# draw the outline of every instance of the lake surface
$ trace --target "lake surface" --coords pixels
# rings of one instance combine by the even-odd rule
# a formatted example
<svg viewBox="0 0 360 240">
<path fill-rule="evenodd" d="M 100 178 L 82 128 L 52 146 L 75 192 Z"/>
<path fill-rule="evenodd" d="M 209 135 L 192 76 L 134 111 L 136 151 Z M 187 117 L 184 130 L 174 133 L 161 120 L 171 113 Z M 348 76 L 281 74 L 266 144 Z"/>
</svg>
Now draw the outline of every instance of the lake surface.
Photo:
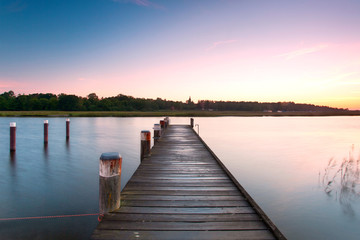
<svg viewBox="0 0 360 240">
<path fill-rule="evenodd" d="M 360 117 L 215 117 L 213 118 L 195 118 L 195 124 L 199 124 L 200 135 L 278 227 L 288 239 L 358 239 L 360 235 L 359 164 Z M 49 118 L 49 142 L 46 149 L 43 143 L 43 118 L 0 118 L 0 218 L 51 216 L 75 214 L 89 214 L 98 212 L 98 163 L 101 153 L 116 151 L 123 156 L 122 188 L 139 165 L 140 130 L 152 130 L 153 125 L 163 118 L 71 118 L 70 142 L 65 141 L 65 118 Z M 0 237 L 6 239 L 88 239 L 97 224 L 97 215 L 79 217 L 4 221 L 0 221 Z M 17 151 L 13 156 L 9 151 L 9 122 L 17 122 Z M 171 123 L 189 124 L 189 118 L 171 118 Z"/>
</svg>

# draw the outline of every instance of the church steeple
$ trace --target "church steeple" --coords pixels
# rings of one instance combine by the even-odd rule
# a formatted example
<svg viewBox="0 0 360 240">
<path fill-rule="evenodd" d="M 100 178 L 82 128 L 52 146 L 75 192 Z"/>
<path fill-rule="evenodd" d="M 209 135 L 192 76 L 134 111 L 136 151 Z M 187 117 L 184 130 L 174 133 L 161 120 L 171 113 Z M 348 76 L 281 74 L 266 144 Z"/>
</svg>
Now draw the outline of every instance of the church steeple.
<svg viewBox="0 0 360 240">
<path fill-rule="evenodd" d="M 187 104 L 191 104 L 192 103 L 191 96 L 189 96 L 189 98 L 186 102 Z"/>
</svg>

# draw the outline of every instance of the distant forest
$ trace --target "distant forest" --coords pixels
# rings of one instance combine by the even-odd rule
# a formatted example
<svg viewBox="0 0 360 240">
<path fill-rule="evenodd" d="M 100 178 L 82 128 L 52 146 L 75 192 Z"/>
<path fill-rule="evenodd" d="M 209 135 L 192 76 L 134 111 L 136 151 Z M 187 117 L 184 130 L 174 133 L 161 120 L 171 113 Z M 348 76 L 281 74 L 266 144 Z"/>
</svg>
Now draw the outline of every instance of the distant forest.
<svg viewBox="0 0 360 240">
<path fill-rule="evenodd" d="M 57 111 L 158 111 L 181 110 L 228 111 L 253 111 L 276 112 L 280 111 L 284 112 L 291 111 L 314 111 L 318 112 L 337 111 L 347 111 L 348 109 L 333 108 L 325 106 L 318 106 L 310 104 L 299 104 L 292 102 L 275 102 L 267 103 L 239 101 L 241 102 L 227 101 L 222 101 L 200 100 L 195 104 L 190 98 L 186 102 L 174 101 L 159 98 L 153 99 L 136 98 L 120 94 L 116 96 L 104 98 L 99 98 L 94 92 L 85 97 L 80 97 L 75 95 L 61 94 L 57 95 L 49 93 L 40 93 L 25 95 L 23 94 L 15 95 L 13 91 L 9 91 L 0 94 L 0 110 L 5 111 L 42 111 L 46 110 Z"/>
</svg>

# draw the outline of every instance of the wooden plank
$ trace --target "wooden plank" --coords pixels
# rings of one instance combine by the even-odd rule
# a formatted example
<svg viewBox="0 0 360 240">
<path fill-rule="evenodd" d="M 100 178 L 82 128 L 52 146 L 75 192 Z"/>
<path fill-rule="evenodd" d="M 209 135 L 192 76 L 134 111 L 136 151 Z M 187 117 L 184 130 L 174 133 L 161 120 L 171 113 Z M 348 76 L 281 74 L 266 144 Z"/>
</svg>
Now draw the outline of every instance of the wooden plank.
<svg viewBox="0 0 360 240">
<path fill-rule="evenodd" d="M 206 200 L 198 201 L 192 201 L 188 200 L 184 201 L 184 200 L 173 201 L 157 200 L 159 201 L 153 200 L 154 201 L 144 200 L 147 198 L 145 198 L 141 200 L 127 200 L 121 201 L 121 206 L 142 207 L 242 207 L 246 206 L 246 207 L 250 206 L 248 202 L 246 201 L 204 201 Z"/>
<path fill-rule="evenodd" d="M 199 186 L 194 186 L 190 187 L 186 186 L 175 186 L 171 187 L 157 186 L 144 186 L 140 185 L 138 186 L 126 186 L 126 190 L 125 188 L 124 191 L 210 191 L 208 192 L 215 191 L 238 191 L 236 187 L 232 186 L 228 187 L 223 187 L 205 186 L 207 187 Z"/>
<path fill-rule="evenodd" d="M 112 230 L 116 229 L 121 230 L 135 230 L 140 231 L 144 230 L 161 231 L 175 230 L 179 231 L 204 230 L 210 231 L 223 230 L 264 230 L 268 228 L 263 222 L 259 221 L 230 222 L 190 222 L 192 223 L 184 222 L 137 222 L 134 224 L 131 222 L 127 222 L 125 221 L 120 224 L 116 221 L 103 221 L 98 229 L 107 229 Z"/>
<path fill-rule="evenodd" d="M 275 239 L 273 235 L 268 231 L 266 230 L 235 231 L 160 231 L 162 232 L 154 231 L 127 231 L 105 230 L 95 230 L 95 231 L 92 237 L 94 239 L 140 239 L 145 240 L 149 239 L 154 240 L 154 239 L 159 240 L 185 240 L 183 239 L 192 240 L 238 240 L 240 239 L 245 240 L 256 239 L 267 240 L 271 240 Z"/>
<path fill-rule="evenodd" d="M 141 185 L 145 187 L 146 186 L 152 186 L 175 187 L 233 187 L 233 184 L 226 182 L 192 182 L 188 183 L 180 182 L 169 182 L 165 181 L 157 182 L 147 182 L 149 181 L 142 182 L 138 182 L 132 181 L 127 184 L 126 187 L 133 187 Z"/>
<path fill-rule="evenodd" d="M 176 167 L 180 169 L 189 168 L 197 169 L 198 168 L 204 168 L 213 167 L 213 169 L 220 169 L 216 166 L 218 165 L 214 162 L 210 163 L 195 163 L 197 162 L 191 163 L 186 163 L 170 164 L 164 161 L 165 162 L 153 163 L 143 163 L 141 168 L 139 169 L 148 168 L 146 169 L 157 168 L 166 168 L 164 167 L 174 168 Z"/>
<path fill-rule="evenodd" d="M 145 178 L 150 177 L 148 178 L 155 177 L 165 178 L 169 177 L 173 178 L 174 177 L 191 177 L 195 178 L 200 177 L 221 177 L 225 178 L 227 177 L 226 174 L 220 173 L 168 173 L 157 173 L 159 174 L 152 173 L 148 174 L 146 173 L 140 174 L 142 173 L 137 173 L 133 175 L 134 178 L 141 177 L 141 178 Z"/>
<path fill-rule="evenodd" d="M 205 177 L 186 177 L 188 176 L 178 177 L 165 176 L 163 177 L 151 176 L 147 177 L 138 176 L 137 175 L 135 179 L 139 179 L 154 180 L 158 179 L 159 180 L 170 180 L 172 179 L 177 180 L 186 179 L 195 181 L 198 180 L 226 180 L 229 179 L 225 176 L 221 177 L 209 177 L 211 176 Z"/>
<path fill-rule="evenodd" d="M 230 221 L 234 222 L 239 221 L 261 221 L 260 217 L 256 214 L 143 214 L 145 213 L 140 214 L 126 213 L 113 212 L 108 214 L 106 219 L 116 221 L 130 221 L 135 222 L 139 221 L 166 222 L 166 221 L 173 222 L 179 221 L 184 222 L 219 222 Z"/>
<path fill-rule="evenodd" d="M 196 181 L 192 179 L 173 179 L 175 180 L 169 179 L 165 181 L 160 179 L 158 180 L 156 180 L 156 179 L 151 182 L 150 182 L 147 180 L 142 179 L 138 178 L 132 178 L 128 183 L 138 182 L 147 183 L 181 183 L 179 184 L 184 183 L 231 183 L 233 186 L 233 183 L 227 179 L 218 179 L 215 181 L 212 179 L 197 179 Z"/>
<path fill-rule="evenodd" d="M 148 213 L 157 214 L 155 213 L 162 214 L 215 214 L 234 214 L 251 213 L 255 213 L 253 209 L 250 207 L 232 207 L 210 208 L 206 207 L 196 208 L 178 208 L 152 207 L 121 207 L 121 208 L 113 212 L 126 213 L 140 213 L 144 214 Z"/>
<path fill-rule="evenodd" d="M 156 173 L 156 172 L 160 174 L 163 173 L 182 173 L 187 174 L 185 173 L 191 174 L 205 172 L 205 173 L 222 174 L 227 174 L 223 171 L 222 171 L 215 166 L 211 167 L 203 167 L 205 166 L 197 167 L 190 166 L 184 167 L 180 167 L 173 165 L 175 166 L 164 167 L 166 166 L 161 167 L 157 166 L 156 168 L 152 167 L 139 169 L 135 172 L 138 174 L 152 174 Z"/>
<path fill-rule="evenodd" d="M 208 190 L 200 191 L 195 190 L 193 191 L 180 191 L 182 190 L 175 191 L 171 190 L 165 191 L 166 190 L 150 191 L 143 190 L 141 191 L 139 190 L 127 191 L 128 190 L 124 191 L 120 194 L 132 194 L 137 195 L 135 194 L 145 195 L 149 194 L 150 195 L 167 195 L 171 196 L 176 195 L 196 195 L 217 196 L 215 195 L 221 196 L 226 195 L 230 196 L 234 196 L 239 195 L 239 192 L 237 190 L 231 191 L 206 191 Z"/>
<path fill-rule="evenodd" d="M 142 175 L 140 174 L 147 173 L 147 174 L 154 173 L 152 174 L 157 173 L 226 173 L 222 170 L 217 168 L 204 168 L 200 169 L 186 168 L 175 168 L 171 167 L 173 168 L 146 168 L 138 169 L 136 172 L 136 173 Z"/>
<path fill-rule="evenodd" d="M 210 195 L 185 195 L 187 196 L 181 195 L 153 195 L 149 194 L 143 195 L 137 194 L 139 195 L 123 194 L 125 195 L 121 195 L 121 200 L 140 200 L 144 199 L 151 200 L 175 201 L 182 201 L 186 200 L 191 201 L 242 201 L 246 199 L 243 196 L 239 195 L 228 196 L 220 195 L 214 196 Z"/>
</svg>

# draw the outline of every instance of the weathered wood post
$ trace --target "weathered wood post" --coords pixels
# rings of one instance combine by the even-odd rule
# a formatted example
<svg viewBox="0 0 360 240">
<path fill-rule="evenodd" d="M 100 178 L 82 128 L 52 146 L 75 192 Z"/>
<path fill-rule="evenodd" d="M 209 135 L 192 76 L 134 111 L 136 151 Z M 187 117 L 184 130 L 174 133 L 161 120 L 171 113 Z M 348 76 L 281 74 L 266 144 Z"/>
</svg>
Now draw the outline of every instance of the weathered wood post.
<svg viewBox="0 0 360 240">
<path fill-rule="evenodd" d="M 104 214 L 115 210 L 119 208 L 120 206 L 121 179 L 121 172 L 122 158 L 118 152 L 110 152 L 106 153 L 103 153 L 100 158 L 99 171 L 99 210 L 100 214 Z"/>
<path fill-rule="evenodd" d="M 169 117 L 165 117 L 165 123 L 166 129 L 170 124 L 170 118 Z"/>
<path fill-rule="evenodd" d="M 190 123 L 192 129 L 194 126 L 194 119 L 192 118 L 190 118 Z"/>
<path fill-rule="evenodd" d="M 165 128 L 167 128 L 169 123 L 169 119 L 170 118 L 166 117 L 164 119 L 165 124 Z"/>
<path fill-rule="evenodd" d="M 10 122 L 10 152 L 12 152 L 16 151 L 16 122 Z"/>
<path fill-rule="evenodd" d="M 68 117 L 66 120 L 66 140 L 69 140 L 70 136 L 70 120 Z"/>
<path fill-rule="evenodd" d="M 162 135 L 165 129 L 165 121 L 164 120 L 160 120 L 161 132 Z"/>
<path fill-rule="evenodd" d="M 154 144 L 156 144 L 158 141 L 161 135 L 161 128 L 160 124 L 154 124 L 154 128 L 153 126 L 154 132 L 154 138 L 153 136 L 154 140 Z"/>
<path fill-rule="evenodd" d="M 141 133 L 141 153 L 140 160 L 142 161 L 145 157 L 149 157 L 150 155 L 150 149 L 151 135 L 150 131 L 146 130 L 142 130 Z"/>
<path fill-rule="evenodd" d="M 49 123 L 48 125 L 48 120 L 44 120 L 44 143 L 47 144 L 48 142 L 48 129 Z"/>
</svg>

